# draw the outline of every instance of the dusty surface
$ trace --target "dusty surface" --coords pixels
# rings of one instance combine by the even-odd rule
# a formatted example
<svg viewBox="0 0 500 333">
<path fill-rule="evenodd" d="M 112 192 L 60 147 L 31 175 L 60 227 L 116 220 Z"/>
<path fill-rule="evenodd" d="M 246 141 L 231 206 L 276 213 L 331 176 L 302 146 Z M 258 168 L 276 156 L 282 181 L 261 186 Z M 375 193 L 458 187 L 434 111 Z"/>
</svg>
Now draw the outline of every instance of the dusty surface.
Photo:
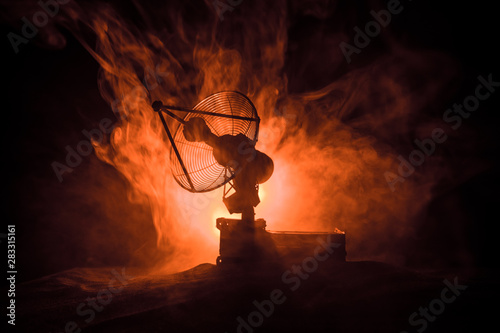
<svg viewBox="0 0 500 333">
<path fill-rule="evenodd" d="M 381 332 L 460 332 L 483 331 L 495 311 L 495 306 L 487 304 L 498 287 L 492 275 L 478 272 L 419 273 L 377 262 L 350 262 L 332 265 L 325 262 L 306 276 L 304 271 L 295 274 L 290 271 L 291 266 L 256 269 L 222 269 L 210 264 L 203 264 L 184 272 L 168 275 L 141 275 L 140 271 L 128 268 L 73 269 L 18 285 L 17 308 L 16 329 L 26 332 L 78 332 L 80 328 L 84 332 Z M 444 278 L 453 283 L 456 276 L 459 285 L 467 285 L 451 303 L 445 305 L 444 310 L 424 325 L 422 317 L 415 317 L 421 320 L 412 326 L 409 322 L 409 316 L 421 307 L 428 307 L 433 300 L 440 299 L 443 289 L 447 288 Z M 254 300 L 265 306 L 259 315 Z M 280 304 L 274 304 L 271 311 L 269 300 L 273 298 Z M 446 292 L 445 297 L 453 298 L 453 294 Z M 440 311 L 438 301 L 432 304 Z M 96 297 L 104 304 L 99 304 Z"/>
</svg>

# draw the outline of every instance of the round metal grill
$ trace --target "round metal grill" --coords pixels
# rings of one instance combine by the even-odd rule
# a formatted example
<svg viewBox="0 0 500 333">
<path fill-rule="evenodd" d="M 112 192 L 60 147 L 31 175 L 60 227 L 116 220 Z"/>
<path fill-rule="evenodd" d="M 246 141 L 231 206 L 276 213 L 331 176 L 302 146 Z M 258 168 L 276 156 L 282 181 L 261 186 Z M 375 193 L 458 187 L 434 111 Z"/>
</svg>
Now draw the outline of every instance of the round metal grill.
<svg viewBox="0 0 500 333">
<path fill-rule="evenodd" d="M 233 174 L 226 168 L 218 163 L 214 158 L 212 147 L 202 142 L 191 142 L 186 140 L 182 130 L 184 125 L 180 125 L 173 136 L 174 142 L 179 152 L 181 162 L 177 157 L 172 147 L 170 155 L 172 173 L 175 179 L 183 188 L 192 192 L 205 192 L 213 190 L 223 185 L 233 178 Z M 256 143 L 258 136 L 259 119 L 256 108 L 246 96 L 238 92 L 232 91 L 222 91 L 209 96 L 197 104 L 193 109 L 211 114 L 190 112 L 182 119 L 186 121 L 194 117 L 200 117 L 204 119 L 213 133 L 218 136 L 243 134 Z M 180 163 L 184 164 L 185 170 Z"/>
</svg>

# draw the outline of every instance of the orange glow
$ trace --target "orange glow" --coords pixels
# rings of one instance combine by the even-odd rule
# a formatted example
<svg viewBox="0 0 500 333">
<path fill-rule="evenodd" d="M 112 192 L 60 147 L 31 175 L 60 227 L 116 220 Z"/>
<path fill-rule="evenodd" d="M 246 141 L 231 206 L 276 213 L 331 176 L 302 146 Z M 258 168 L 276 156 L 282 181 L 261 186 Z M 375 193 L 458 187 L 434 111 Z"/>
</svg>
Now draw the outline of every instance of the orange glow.
<svg viewBox="0 0 500 333">
<path fill-rule="evenodd" d="M 383 176 L 385 171 L 397 168 L 396 154 L 385 143 L 369 133 L 378 133 L 396 119 L 408 119 L 421 103 L 421 94 L 407 89 L 399 74 L 422 70 L 432 71 L 437 61 L 427 61 L 424 55 L 420 59 L 400 46 L 394 46 L 395 57 L 382 57 L 366 68 L 351 71 L 318 90 L 294 94 L 288 92 L 288 79 L 284 73 L 287 38 L 286 6 L 270 1 L 259 15 L 250 15 L 239 29 L 246 31 L 244 39 L 234 35 L 230 26 L 219 26 L 216 14 L 204 27 L 188 28 L 178 15 L 169 16 L 174 32 L 139 31 L 125 23 L 111 7 L 104 5 L 84 15 L 73 7 L 70 16 L 82 20 L 97 36 L 96 46 L 86 42 L 77 30 L 75 34 L 101 66 L 99 85 L 102 95 L 115 110 L 121 120 L 112 133 L 109 143 L 96 145 L 96 153 L 99 158 L 117 169 L 130 183 L 129 200 L 150 206 L 157 235 L 157 246 L 175 253 L 177 260 L 165 259 L 163 265 L 171 270 L 184 269 L 203 262 L 214 262 L 217 255 L 219 231 L 214 227 L 216 217 L 239 217 L 228 214 L 222 202 L 222 190 L 199 194 L 190 193 L 180 188 L 171 175 L 169 165 L 169 145 L 158 117 L 151 108 L 151 100 L 162 100 L 165 105 L 193 106 L 208 95 L 222 90 L 237 90 L 247 95 L 254 103 L 261 119 L 259 139 L 256 147 L 274 160 L 274 174 L 260 189 L 261 202 L 256 208 L 256 217 L 266 219 L 269 229 L 287 231 L 328 231 L 338 227 L 352 235 L 348 243 L 350 258 L 384 257 L 388 253 L 380 244 L 411 231 L 410 220 L 420 212 L 430 198 L 433 181 L 423 181 L 417 176 L 406 180 L 396 194 L 391 192 Z M 217 30 L 235 38 L 236 48 L 215 39 Z M 359 108 L 370 109 L 364 116 L 355 115 Z M 146 76 L 151 96 L 150 101 L 144 83 Z M 405 127 L 390 129 L 398 133 L 404 133 Z M 438 82 L 430 88 L 439 91 Z M 169 120 L 173 129 L 178 124 Z"/>
<path fill-rule="evenodd" d="M 266 197 L 266 193 L 265 186 L 266 185 L 263 184 L 259 185 L 259 197 L 261 201 L 261 204 L 265 199 Z"/>
</svg>

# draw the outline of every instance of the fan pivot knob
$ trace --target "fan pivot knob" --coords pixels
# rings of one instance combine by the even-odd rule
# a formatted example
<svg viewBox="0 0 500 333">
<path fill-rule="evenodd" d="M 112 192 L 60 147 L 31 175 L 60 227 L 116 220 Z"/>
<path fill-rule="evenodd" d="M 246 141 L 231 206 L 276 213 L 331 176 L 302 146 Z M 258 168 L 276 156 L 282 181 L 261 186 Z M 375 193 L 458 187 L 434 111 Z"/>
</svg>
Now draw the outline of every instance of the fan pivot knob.
<svg viewBox="0 0 500 333">
<path fill-rule="evenodd" d="M 155 101 L 152 103 L 152 107 L 155 112 L 159 112 L 162 107 L 163 107 L 163 103 L 160 101 Z"/>
</svg>

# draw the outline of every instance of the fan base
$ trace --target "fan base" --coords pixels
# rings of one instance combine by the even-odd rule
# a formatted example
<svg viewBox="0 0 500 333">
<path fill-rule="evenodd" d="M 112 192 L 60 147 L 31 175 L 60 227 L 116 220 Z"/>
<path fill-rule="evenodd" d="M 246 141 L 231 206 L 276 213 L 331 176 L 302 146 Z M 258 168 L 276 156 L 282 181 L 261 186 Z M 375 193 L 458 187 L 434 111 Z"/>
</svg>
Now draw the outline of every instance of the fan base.
<svg viewBox="0 0 500 333">
<path fill-rule="evenodd" d="M 317 261 L 342 262 L 346 261 L 345 233 L 337 230 L 330 232 L 313 232 L 267 231 L 265 219 L 257 219 L 251 223 L 237 219 L 217 218 L 216 226 L 220 231 L 220 246 L 217 261 L 218 266 L 272 263 L 297 263 L 315 257 Z"/>
</svg>

